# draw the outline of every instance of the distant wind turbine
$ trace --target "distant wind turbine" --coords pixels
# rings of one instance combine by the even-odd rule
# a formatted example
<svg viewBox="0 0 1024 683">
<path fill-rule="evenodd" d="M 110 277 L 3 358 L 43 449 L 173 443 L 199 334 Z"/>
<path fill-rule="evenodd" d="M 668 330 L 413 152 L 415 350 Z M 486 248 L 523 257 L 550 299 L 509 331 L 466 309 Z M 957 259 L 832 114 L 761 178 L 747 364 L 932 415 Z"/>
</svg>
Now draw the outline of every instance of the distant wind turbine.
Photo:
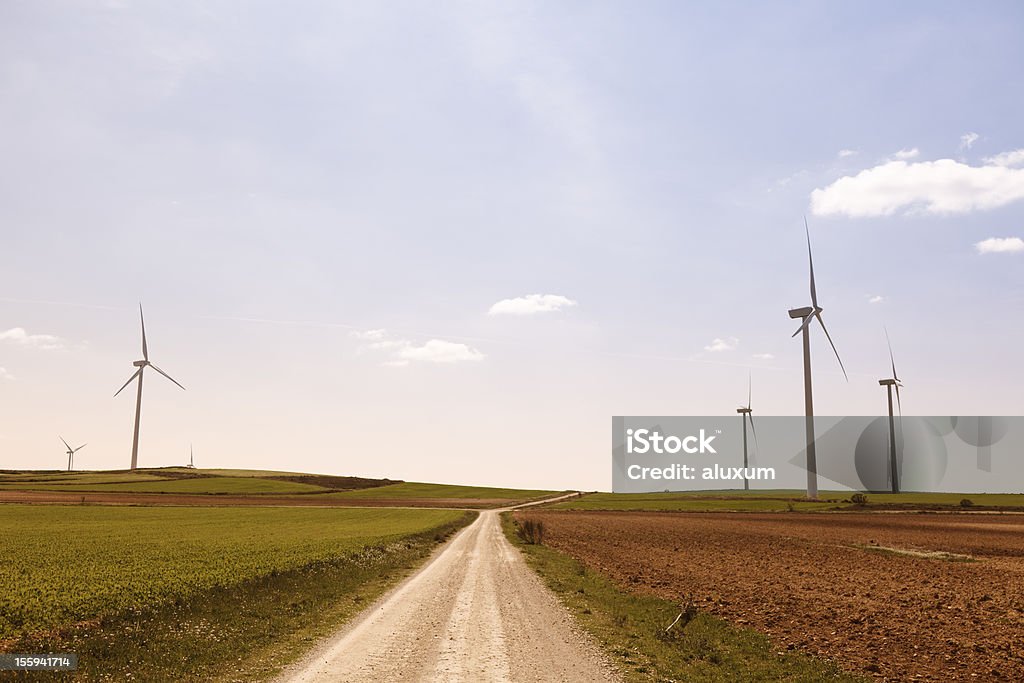
<svg viewBox="0 0 1024 683">
<path fill-rule="evenodd" d="M 72 470 L 73 457 L 74 453 L 83 448 L 88 444 L 83 444 L 77 448 L 73 448 L 62 438 L 64 437 L 59 437 L 64 444 L 67 448 L 68 462 L 68 471 Z"/>
<path fill-rule="evenodd" d="M 892 370 L 892 377 L 879 380 L 879 384 L 887 388 L 888 402 L 889 434 L 889 458 L 891 487 L 892 493 L 900 493 L 897 459 L 897 447 L 894 416 L 893 411 L 893 393 L 894 387 L 902 425 L 902 411 L 899 390 L 902 384 L 898 377 L 895 366 L 891 343 L 886 329 L 885 330 Z"/>
<path fill-rule="evenodd" d="M 813 412 L 812 384 L 811 371 L 809 327 L 816 318 L 824 332 L 834 352 L 845 377 L 848 377 L 837 350 L 824 324 L 821 314 L 823 310 L 818 303 L 813 266 L 809 228 L 805 217 L 805 229 L 808 251 L 811 306 L 788 310 L 791 319 L 803 318 L 802 324 L 792 336 L 802 333 L 805 400 L 806 462 L 807 476 L 807 498 L 816 499 L 818 490 Z"/>
<path fill-rule="evenodd" d="M 188 467 L 190 468 L 194 468 L 194 456 L 193 447 L 191 443 L 190 444 L 190 462 Z"/>
<path fill-rule="evenodd" d="M 140 319 L 142 334 L 142 347 L 143 359 L 132 363 L 138 369 L 121 388 L 115 393 L 115 397 L 119 394 L 133 381 L 138 377 L 138 384 L 131 464 L 130 470 L 137 470 L 141 408 L 143 384 L 143 374 L 146 367 L 151 367 L 157 372 L 162 375 L 183 390 L 185 389 L 182 385 L 149 361 L 148 349 L 142 307 L 140 303 Z"/>
<path fill-rule="evenodd" d="M 746 406 L 737 409 L 737 413 L 741 414 L 743 421 L 743 457 L 744 479 L 744 490 L 749 490 L 749 482 L 747 477 L 748 457 L 747 422 L 749 418 L 750 427 L 756 445 L 757 438 L 752 415 L 752 386 L 750 378 L 748 376 L 748 402 Z"/>
</svg>

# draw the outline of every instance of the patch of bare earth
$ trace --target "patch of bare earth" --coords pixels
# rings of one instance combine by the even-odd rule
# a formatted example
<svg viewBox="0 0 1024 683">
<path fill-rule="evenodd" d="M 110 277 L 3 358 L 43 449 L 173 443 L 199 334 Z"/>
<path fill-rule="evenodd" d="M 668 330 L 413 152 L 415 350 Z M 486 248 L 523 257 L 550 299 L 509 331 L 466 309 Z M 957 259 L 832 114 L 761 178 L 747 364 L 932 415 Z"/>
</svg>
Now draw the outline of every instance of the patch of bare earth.
<svg viewBox="0 0 1024 683">
<path fill-rule="evenodd" d="M 1024 680 L 1024 516 L 888 514 L 759 514 L 530 511 L 529 515 L 544 520 L 547 544 L 573 556 L 630 590 L 651 593 L 674 601 L 691 594 L 703 608 L 737 624 L 765 631 L 781 649 L 797 649 L 831 658 L 850 671 L 895 681 Z"/>
</svg>

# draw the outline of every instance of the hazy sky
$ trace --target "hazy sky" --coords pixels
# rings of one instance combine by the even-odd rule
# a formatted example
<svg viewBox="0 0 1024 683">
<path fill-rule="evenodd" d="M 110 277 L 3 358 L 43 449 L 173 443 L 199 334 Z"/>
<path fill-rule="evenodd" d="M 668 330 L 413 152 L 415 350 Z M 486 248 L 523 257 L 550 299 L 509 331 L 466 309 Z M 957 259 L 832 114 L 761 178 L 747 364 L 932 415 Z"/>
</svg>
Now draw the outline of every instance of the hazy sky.
<svg viewBox="0 0 1024 683">
<path fill-rule="evenodd" d="M 888 361 L 883 324 L 892 336 L 907 414 L 1022 414 L 1024 268 L 1024 7 L 1014 2 L 963 3 L 389 2 L 55 2 L 6 0 L 0 14 L 0 467 L 59 468 L 65 460 L 58 436 L 89 445 L 75 457 L 83 469 L 128 466 L 135 395 L 112 397 L 141 355 L 136 305 L 145 303 L 152 360 L 187 387 L 186 393 L 151 372 L 146 380 L 140 466 L 183 463 L 193 442 L 198 466 L 257 467 L 463 483 L 590 489 L 611 486 L 611 415 L 729 414 L 744 400 L 751 372 L 756 414 L 801 414 L 800 344 L 786 310 L 809 302 L 802 216 L 810 221 L 823 314 L 851 376 L 845 382 L 820 330 L 812 338 L 819 414 L 882 414 Z"/>
</svg>

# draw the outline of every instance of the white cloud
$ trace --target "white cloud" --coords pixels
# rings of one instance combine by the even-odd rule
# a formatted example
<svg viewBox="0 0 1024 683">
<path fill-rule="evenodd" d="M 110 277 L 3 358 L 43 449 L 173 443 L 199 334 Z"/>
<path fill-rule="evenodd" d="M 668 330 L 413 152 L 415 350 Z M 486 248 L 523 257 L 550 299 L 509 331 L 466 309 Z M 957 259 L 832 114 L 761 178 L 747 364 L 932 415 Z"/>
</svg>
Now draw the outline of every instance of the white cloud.
<svg viewBox="0 0 1024 683">
<path fill-rule="evenodd" d="M 63 348 L 64 344 L 62 340 L 57 336 L 45 334 L 28 334 L 24 328 L 19 327 L 15 327 L 0 333 L 0 341 L 5 341 L 24 346 L 32 347 L 43 350 L 54 350 Z"/>
<path fill-rule="evenodd" d="M 1014 253 L 1024 251 L 1024 240 L 1018 237 L 1011 237 L 1001 238 L 993 237 L 977 242 L 974 246 L 979 254 L 1002 253 Z"/>
<path fill-rule="evenodd" d="M 10 374 L 4 367 L 0 367 L 0 379 L 5 380 L 9 380 L 13 379 L 13 375 Z"/>
<path fill-rule="evenodd" d="M 885 301 L 887 298 L 882 295 L 876 295 L 868 297 L 868 302 L 871 304 L 875 304 L 880 303 Z"/>
<path fill-rule="evenodd" d="M 858 154 L 858 150 L 847 149 L 843 149 L 838 152 L 838 158 L 846 158 Z"/>
<path fill-rule="evenodd" d="M 432 339 L 420 345 L 406 339 L 390 338 L 386 330 L 378 329 L 352 333 L 353 336 L 367 342 L 360 350 L 386 352 L 389 356 L 382 364 L 389 367 L 404 367 L 413 362 L 420 362 L 440 364 L 449 364 L 467 361 L 478 361 L 484 359 L 485 355 L 476 349 L 465 344 L 438 339 Z"/>
<path fill-rule="evenodd" d="M 763 360 L 771 360 L 775 358 L 774 354 L 768 353 L 758 353 L 752 355 L 753 358 Z"/>
<path fill-rule="evenodd" d="M 980 135 L 974 132 L 970 132 L 963 134 L 960 138 L 960 150 L 969 150 L 978 139 L 980 139 Z"/>
<path fill-rule="evenodd" d="M 532 294 L 521 297 L 501 300 L 490 307 L 487 315 L 499 315 L 503 314 L 520 315 L 530 315 L 540 313 L 553 312 L 578 305 L 576 301 L 560 295 L 540 294 Z"/>
<path fill-rule="evenodd" d="M 453 363 L 465 361 L 478 361 L 484 359 L 484 354 L 465 344 L 436 339 L 432 339 L 419 347 L 407 342 L 397 353 L 397 360 L 437 363 Z"/>
<path fill-rule="evenodd" d="M 374 330 L 358 331 L 351 332 L 351 336 L 355 338 L 366 341 L 375 341 L 384 339 L 386 335 L 386 330 L 382 329 L 372 329 Z"/>
<path fill-rule="evenodd" d="M 899 160 L 907 160 L 912 159 L 918 157 L 920 153 L 918 148 L 912 148 L 908 149 L 902 149 L 892 155 L 893 158 Z"/>
<path fill-rule="evenodd" d="M 887 216 L 902 210 L 907 213 L 949 214 L 997 208 L 1024 198 L 1024 169 L 1014 169 L 998 165 L 972 166 L 949 159 L 922 162 L 890 161 L 862 171 L 853 176 L 844 176 L 824 188 L 815 189 L 811 194 L 811 210 L 816 215 L 844 215 L 852 217 Z"/>
<path fill-rule="evenodd" d="M 735 350 L 738 345 L 739 341 L 736 337 L 723 338 L 715 338 L 710 345 L 705 346 L 703 350 L 710 352 L 719 352 Z"/>
<path fill-rule="evenodd" d="M 985 158 L 984 161 L 987 164 L 1008 167 L 1014 167 L 1024 165 L 1024 148 L 1003 152 L 992 157 Z"/>
</svg>

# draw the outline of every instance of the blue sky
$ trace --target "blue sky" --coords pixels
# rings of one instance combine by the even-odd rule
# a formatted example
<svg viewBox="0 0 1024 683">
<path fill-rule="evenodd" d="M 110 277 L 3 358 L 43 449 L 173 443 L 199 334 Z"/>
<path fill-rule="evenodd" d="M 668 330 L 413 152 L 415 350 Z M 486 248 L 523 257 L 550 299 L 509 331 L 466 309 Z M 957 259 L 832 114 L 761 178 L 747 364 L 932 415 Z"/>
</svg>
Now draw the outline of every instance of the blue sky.
<svg viewBox="0 0 1024 683">
<path fill-rule="evenodd" d="M 1024 209 L 1022 46 L 1023 9 L 1017 3 L 792 3 L 771 7 L 761 3 L 79 3 L 7 2 L 0 7 L 0 398 L 2 467 L 59 467 L 63 450 L 56 435 L 91 444 L 77 456 L 83 468 L 127 465 L 133 401 L 111 395 L 131 373 L 139 346 L 135 306 L 145 303 L 153 360 L 189 388 L 186 394 L 156 376 L 147 378 L 140 464 L 180 463 L 192 442 L 200 465 L 263 467 L 503 485 L 604 488 L 610 484 L 610 416 L 617 414 L 728 414 L 744 399 L 749 372 L 759 414 L 801 413 L 800 348 L 785 310 L 808 303 L 802 216 L 810 221 L 823 313 L 851 376 L 845 383 L 821 334 L 813 338 L 817 407 L 821 414 L 877 414 L 884 410 L 885 324 L 906 386 L 904 408 L 913 414 L 1020 414 Z M 525 300 L 489 314 L 495 303 L 536 294 L 565 298 Z"/>
</svg>

